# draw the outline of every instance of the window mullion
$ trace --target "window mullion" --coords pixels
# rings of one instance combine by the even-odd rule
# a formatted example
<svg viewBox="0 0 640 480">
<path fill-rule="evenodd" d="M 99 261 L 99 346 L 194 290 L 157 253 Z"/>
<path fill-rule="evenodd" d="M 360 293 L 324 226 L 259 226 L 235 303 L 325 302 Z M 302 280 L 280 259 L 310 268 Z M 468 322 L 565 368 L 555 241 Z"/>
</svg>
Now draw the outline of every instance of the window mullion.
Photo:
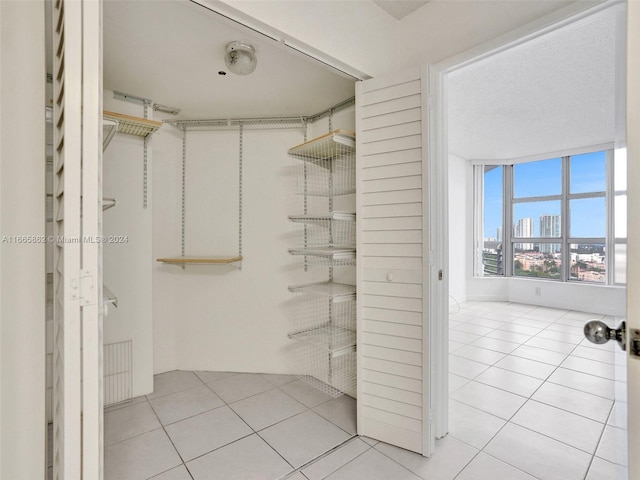
<svg viewBox="0 0 640 480">
<path fill-rule="evenodd" d="M 484 276 L 483 259 L 484 237 L 484 167 L 478 166 L 473 169 L 475 187 L 474 190 L 475 193 L 474 204 L 476 206 L 474 214 L 474 225 L 475 229 L 473 247 L 474 269 L 476 276 Z"/>
<path fill-rule="evenodd" d="M 570 271 L 571 255 L 569 241 L 570 210 L 569 205 L 570 175 L 570 157 L 564 156 L 562 159 L 562 172 L 561 227 L 561 248 L 562 258 L 561 281 L 566 282 L 570 277 Z"/>
<path fill-rule="evenodd" d="M 614 191 L 615 186 L 614 181 L 614 159 L 613 155 L 614 151 L 611 149 L 606 152 L 605 168 L 606 176 L 606 213 L 607 217 L 605 247 L 606 285 L 615 285 L 615 218 Z"/>
<path fill-rule="evenodd" d="M 504 225 L 503 230 L 503 269 L 505 277 L 509 277 L 513 275 L 513 266 L 514 262 L 513 255 L 514 248 L 513 247 L 513 199 L 514 195 L 513 180 L 514 170 L 513 165 L 508 165 L 504 167 L 503 176 L 503 210 Z"/>
</svg>

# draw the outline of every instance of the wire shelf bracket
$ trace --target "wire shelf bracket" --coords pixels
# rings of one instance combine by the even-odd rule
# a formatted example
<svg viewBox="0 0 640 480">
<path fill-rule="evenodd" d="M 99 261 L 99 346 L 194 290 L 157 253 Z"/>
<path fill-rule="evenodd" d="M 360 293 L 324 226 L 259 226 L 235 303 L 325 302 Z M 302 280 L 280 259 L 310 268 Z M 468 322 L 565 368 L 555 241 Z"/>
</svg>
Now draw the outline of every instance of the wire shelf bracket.
<svg viewBox="0 0 640 480">
<path fill-rule="evenodd" d="M 239 128 L 239 181 L 238 200 L 239 204 L 238 219 L 238 254 L 226 256 L 190 256 L 186 254 L 186 193 L 187 185 L 186 181 L 187 165 L 187 129 L 178 126 L 182 133 L 181 182 L 181 256 L 171 257 L 157 258 L 157 262 L 167 265 L 174 265 L 179 266 L 184 270 L 186 266 L 199 265 L 211 266 L 218 265 L 232 265 L 241 270 L 243 258 L 242 251 L 243 245 L 242 241 L 243 237 L 243 167 L 243 128 Z"/>
</svg>

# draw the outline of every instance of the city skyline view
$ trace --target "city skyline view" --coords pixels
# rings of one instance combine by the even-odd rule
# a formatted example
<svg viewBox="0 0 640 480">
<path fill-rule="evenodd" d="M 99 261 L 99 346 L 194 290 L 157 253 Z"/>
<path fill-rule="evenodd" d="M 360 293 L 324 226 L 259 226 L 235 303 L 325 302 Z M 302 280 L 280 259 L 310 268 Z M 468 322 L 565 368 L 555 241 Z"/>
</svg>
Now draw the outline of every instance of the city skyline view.
<svg viewBox="0 0 640 480">
<path fill-rule="evenodd" d="M 514 195 L 512 232 L 516 233 L 519 224 L 525 219 L 532 219 L 531 237 L 545 236 L 541 231 L 540 218 L 546 216 L 559 216 L 561 212 L 561 200 L 554 200 L 518 202 L 520 199 L 550 195 L 560 195 L 562 191 L 562 158 L 555 158 L 547 160 L 514 165 Z M 569 228 L 571 237 L 588 238 L 602 238 L 606 236 L 606 203 L 604 197 L 574 199 L 570 201 L 570 223 Z M 606 151 L 571 156 L 570 193 L 604 192 L 606 188 Z M 502 218 L 503 200 L 503 167 L 499 166 L 490 170 L 486 169 L 484 176 L 484 238 L 498 238 L 498 229 L 505 231 Z M 522 232 L 517 232 L 519 236 L 524 236 Z"/>
<path fill-rule="evenodd" d="M 607 219 L 606 197 L 607 183 L 606 171 L 607 151 L 601 151 L 581 155 L 515 164 L 511 166 L 484 166 L 483 218 L 484 236 L 483 262 L 485 275 L 504 275 L 505 262 L 511 262 L 511 275 L 555 279 L 561 279 L 605 283 L 607 279 L 607 257 L 606 253 Z M 512 226 L 504 225 L 503 214 L 505 203 L 511 208 Z M 505 241 L 512 241 L 510 258 L 503 258 L 504 247 L 500 244 Z M 513 184 L 513 191 L 504 192 L 505 174 L 507 179 L 506 185 Z M 558 239 L 550 242 L 541 239 Z"/>
</svg>

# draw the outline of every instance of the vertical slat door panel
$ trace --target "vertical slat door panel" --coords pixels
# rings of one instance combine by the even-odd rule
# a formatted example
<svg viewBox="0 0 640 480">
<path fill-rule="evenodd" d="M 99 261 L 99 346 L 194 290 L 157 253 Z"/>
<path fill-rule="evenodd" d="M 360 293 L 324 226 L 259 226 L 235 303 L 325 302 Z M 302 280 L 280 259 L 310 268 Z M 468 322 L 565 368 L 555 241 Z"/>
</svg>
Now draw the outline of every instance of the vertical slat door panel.
<svg viewBox="0 0 640 480">
<path fill-rule="evenodd" d="M 425 269 L 425 229 L 424 180 L 424 134 L 426 115 L 423 109 L 424 81 L 419 71 L 361 82 L 357 86 L 357 156 L 358 276 L 358 433 L 426 455 L 430 454 L 431 445 L 429 412 L 430 408 L 426 373 L 429 369 L 428 353 L 425 349 L 426 293 L 428 285 Z"/>
<path fill-rule="evenodd" d="M 54 424 L 53 455 L 53 475 L 55 480 L 80 479 L 100 480 L 102 476 L 102 414 L 99 385 L 102 375 L 97 375 L 96 358 L 100 355 L 96 340 L 99 335 L 97 295 L 90 292 L 97 290 L 95 265 L 98 258 L 99 246 L 88 246 L 84 236 L 98 234 L 99 216 L 92 210 L 99 208 L 99 176 L 100 127 L 101 70 L 95 66 L 101 63 L 101 4 L 100 0 L 67 1 L 59 0 L 53 6 L 53 88 L 55 101 L 53 106 L 54 146 L 54 212 L 53 231 L 56 242 L 54 250 L 53 391 L 53 420 Z M 88 177 L 95 177 L 93 183 L 84 184 Z M 85 280 L 93 275 L 94 283 Z"/>
<path fill-rule="evenodd" d="M 53 401 L 54 439 L 53 443 L 54 479 L 81 478 L 81 360 L 80 356 L 81 338 L 81 321 L 79 300 L 77 294 L 77 274 L 80 270 L 80 243 L 62 241 L 62 236 L 69 238 L 80 238 L 80 219 L 81 119 L 81 69 L 82 65 L 81 48 L 81 4 L 72 2 L 67 5 L 61 2 L 53 9 L 54 35 L 54 89 L 57 101 L 54 107 L 54 201 L 54 234 L 58 241 L 54 253 L 54 291 L 56 297 L 54 303 Z"/>
</svg>

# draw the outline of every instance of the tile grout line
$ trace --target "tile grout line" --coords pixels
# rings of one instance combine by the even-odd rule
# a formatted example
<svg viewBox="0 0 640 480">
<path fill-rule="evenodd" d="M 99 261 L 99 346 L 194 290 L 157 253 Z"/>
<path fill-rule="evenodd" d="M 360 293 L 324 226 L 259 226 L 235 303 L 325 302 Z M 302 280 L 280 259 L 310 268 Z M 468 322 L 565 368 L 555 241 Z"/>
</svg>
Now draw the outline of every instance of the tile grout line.
<svg viewBox="0 0 640 480">
<path fill-rule="evenodd" d="M 173 440 L 166 430 L 166 429 L 159 417 L 151 402 L 147 399 L 149 405 L 161 426 L 166 436 L 170 442 L 181 461 L 183 466 L 184 466 L 192 480 L 194 480 L 192 475 L 185 462 L 181 454 L 178 450 Z M 175 468 L 177 467 L 172 467 Z"/>
<path fill-rule="evenodd" d="M 178 454 L 189 474 L 191 477 L 191 473 L 182 457 L 165 428 L 165 426 L 172 425 L 180 422 L 217 409 L 226 406 L 253 432 L 210 451 L 189 460 L 192 461 L 205 455 L 255 434 L 262 440 L 280 457 L 289 465 L 293 467 L 276 449 L 259 434 L 259 432 L 302 414 L 310 411 L 327 421 L 334 426 L 349 435 L 352 435 L 348 440 L 356 437 L 348 432 L 338 425 L 313 410 L 335 399 L 329 398 L 311 407 L 307 406 L 279 387 L 287 385 L 296 381 L 286 382 L 279 386 L 272 383 L 264 379 L 272 388 L 243 398 L 230 403 L 228 403 L 211 388 L 210 384 L 220 380 L 207 383 L 194 371 L 176 370 L 174 371 L 190 372 L 194 374 L 200 381 L 204 385 L 223 402 L 223 405 L 190 416 L 167 425 L 162 424 L 157 413 L 151 404 L 151 400 L 162 398 L 171 395 L 183 392 L 190 389 L 197 387 L 201 385 L 192 385 L 176 391 L 155 397 L 150 400 L 145 395 L 145 400 L 150 406 L 161 426 L 167 436 Z M 305 410 L 295 415 L 288 417 L 262 429 L 256 430 L 250 425 L 233 409 L 232 404 L 276 389 L 298 403 L 304 406 Z M 226 373 L 234 373 L 232 372 L 223 372 Z"/>
<path fill-rule="evenodd" d="M 352 435 L 352 436 L 343 441 L 329 450 L 309 460 L 301 466 L 297 467 L 291 467 L 295 469 L 276 480 L 285 480 L 297 473 L 301 474 L 307 478 L 302 471 L 304 469 L 320 461 L 344 446 L 353 441 L 359 437 L 358 435 Z M 353 460 L 361 455 L 373 447 L 367 444 L 368 448 L 352 459 Z M 347 462 L 339 467 L 335 470 L 328 475 L 330 475 L 334 473 L 345 465 L 351 462 Z"/>
<path fill-rule="evenodd" d="M 615 399 L 610 409 L 609 413 L 605 422 L 605 425 L 601 432 L 597 442 L 593 453 L 591 456 L 585 475 L 584 479 L 586 480 L 588 476 L 590 470 L 597 453 L 599 447 L 604 436 L 604 433 L 608 425 L 608 421 L 612 414 L 613 410 L 615 406 Z"/>
<path fill-rule="evenodd" d="M 340 470 L 346 466 L 354 461 L 362 455 L 368 451 L 372 449 L 376 451 L 377 453 L 381 454 L 410 473 L 418 478 L 422 478 L 409 469 L 404 465 L 394 459 L 385 453 L 380 450 L 376 448 L 379 444 L 385 442 L 379 442 L 375 445 L 371 446 L 359 455 L 344 464 L 339 468 L 332 473 L 332 474 Z M 401 448 L 400 446 L 396 448 Z"/>
<path fill-rule="evenodd" d="M 556 366 L 553 370 L 543 381 L 529 397 L 523 397 L 527 399 L 505 423 L 489 440 L 479 451 L 481 451 L 486 454 L 491 456 L 490 454 L 484 451 L 484 450 L 499 433 L 509 424 L 517 425 L 518 426 L 522 428 L 524 428 L 535 433 L 546 437 L 558 442 L 566 445 L 572 448 L 574 448 L 585 453 L 589 454 L 588 452 L 584 452 L 584 451 L 566 443 L 548 436 L 540 432 L 535 431 L 522 426 L 514 422 L 512 422 L 513 419 L 529 400 L 533 400 L 533 395 L 545 384 L 548 382 L 550 377 L 561 367 L 562 363 L 564 363 L 564 359 L 561 364 Z M 586 473 L 586 475 L 588 475 L 589 469 L 590 467 L 598 447 L 599 447 L 600 442 L 605 429 L 606 429 L 607 423 L 605 422 L 599 439 L 594 452 L 588 466 Z M 569 355 L 577 349 L 580 344 L 581 343 L 577 343 L 574 347 L 567 355 L 565 359 L 569 357 Z M 504 461 L 505 460 L 497 459 L 508 465 L 519 470 L 521 470 L 519 468 L 509 463 Z M 561 316 L 555 321 L 550 323 L 549 325 L 556 323 L 556 321 L 563 317 Z M 475 378 L 468 381 L 474 381 L 476 380 L 473 380 L 481 374 L 477 374 Z M 485 413 L 489 413 L 491 415 L 489 412 L 485 412 L 483 411 L 485 410 L 477 409 Z M 614 403 L 611 408 L 612 410 L 615 403 L 615 400 L 614 399 Z M 609 414 L 607 418 L 611 415 L 611 410 L 610 410 Z M 552 407 L 559 408 L 552 405 L 548 405 Z M 532 475 L 530 473 L 526 472 L 524 472 L 530 475 Z M 546 405 L 547 404 L 543 402 L 539 402 L 542 403 Z M 576 389 L 575 389 L 571 389 L 573 390 L 580 391 Z M 475 458 L 478 454 L 477 454 L 473 457 Z M 512 392 L 508 392 L 512 394 L 514 393 Z M 473 408 L 477 408 L 470 405 Z M 563 411 L 565 410 L 563 409 L 559 409 Z M 470 382 L 467 382 L 465 385 L 469 383 Z M 537 333 L 534 337 L 538 335 Z M 578 372 L 581 373 L 585 373 L 583 372 Z M 571 413 L 575 413 L 573 412 L 568 412 Z M 539 338 L 543 338 L 545 337 L 541 337 Z M 501 367 L 497 367 L 495 368 L 499 368 Z M 518 373 L 520 372 L 516 372 L 514 373 Z M 567 387 L 565 388 L 569 388 L 571 387 Z M 587 392 L 583 392 L 581 393 L 585 393 Z M 585 417 L 583 418 L 587 418 L 589 417 Z M 545 329 L 542 330 L 546 330 L 546 327 Z M 552 383 L 553 385 L 553 382 L 549 382 Z M 463 403 L 464 405 L 464 402 L 460 402 Z M 465 443 L 466 445 L 466 442 L 462 442 Z M 569 313 L 568 311 L 567 314 Z M 539 362 L 542 363 L 544 362 Z M 597 377 L 600 378 L 602 377 Z M 483 382 L 478 382 L 481 383 Z M 496 388 L 498 387 L 493 387 Z M 598 397 L 601 398 L 603 397 Z M 600 423 L 602 422 L 597 422 Z M 452 437 L 455 438 L 457 437 Z"/>
</svg>

